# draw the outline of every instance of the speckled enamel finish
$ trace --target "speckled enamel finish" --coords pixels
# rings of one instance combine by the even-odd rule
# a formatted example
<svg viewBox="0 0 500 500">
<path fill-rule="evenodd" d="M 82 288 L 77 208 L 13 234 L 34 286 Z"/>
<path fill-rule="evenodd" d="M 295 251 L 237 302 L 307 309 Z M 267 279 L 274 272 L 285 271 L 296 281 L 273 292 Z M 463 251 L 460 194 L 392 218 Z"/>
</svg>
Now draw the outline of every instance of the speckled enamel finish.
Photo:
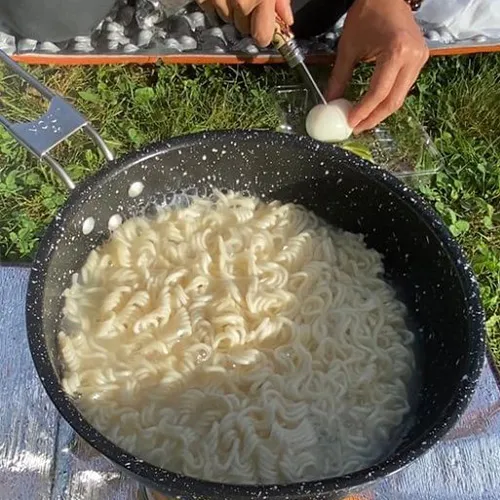
<svg viewBox="0 0 500 500">
<path fill-rule="evenodd" d="M 27 325 L 30 348 L 36 368 L 44 386 L 55 405 L 78 434 L 112 461 L 147 485 L 172 497 L 225 499 L 261 498 L 277 499 L 308 498 L 336 498 L 394 472 L 416 459 L 437 442 L 455 423 L 470 400 L 484 360 L 484 316 L 476 280 L 461 250 L 435 212 L 414 192 L 390 174 L 341 149 L 318 143 L 309 138 L 262 131 L 206 132 L 178 138 L 148 147 L 114 162 L 76 188 L 43 237 L 30 277 L 27 304 Z M 246 191 L 267 200 L 277 199 L 302 203 L 334 225 L 366 235 L 367 244 L 384 254 L 387 275 L 407 305 L 423 355 L 420 365 L 421 389 L 415 418 L 399 447 L 389 458 L 368 469 L 342 477 L 292 485 L 238 486 L 199 481 L 156 468 L 116 447 L 86 422 L 60 387 L 56 339 L 63 301 L 62 293 L 93 247 L 107 237 L 110 218 L 117 214 L 124 218 L 152 206 L 156 202 L 182 202 L 186 193 L 208 193 L 214 187 Z M 95 218 L 95 227 L 87 236 L 82 233 L 82 224 L 90 217 Z"/>
</svg>

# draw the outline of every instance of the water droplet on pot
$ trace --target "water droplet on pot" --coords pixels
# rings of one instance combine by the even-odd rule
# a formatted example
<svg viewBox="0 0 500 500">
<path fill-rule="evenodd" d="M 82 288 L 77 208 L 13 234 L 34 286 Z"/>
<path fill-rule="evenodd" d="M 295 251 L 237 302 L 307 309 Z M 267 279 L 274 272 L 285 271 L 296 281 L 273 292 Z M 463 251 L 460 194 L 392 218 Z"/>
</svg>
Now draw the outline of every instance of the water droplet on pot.
<svg viewBox="0 0 500 500">
<path fill-rule="evenodd" d="M 115 230 L 122 224 L 123 220 L 122 216 L 118 214 L 113 214 L 115 215 L 111 216 L 108 222 L 108 227 L 109 231 L 113 231 Z"/>
<path fill-rule="evenodd" d="M 136 182 L 135 182 L 129 187 L 128 194 L 129 197 L 134 198 L 138 196 L 142 193 L 144 189 L 144 185 L 142 182 L 138 181 Z"/>
<path fill-rule="evenodd" d="M 89 218 L 85 219 L 82 225 L 82 231 L 84 235 L 86 235 L 90 234 L 93 230 L 95 226 L 95 219 L 92 217 L 87 217 Z"/>
</svg>

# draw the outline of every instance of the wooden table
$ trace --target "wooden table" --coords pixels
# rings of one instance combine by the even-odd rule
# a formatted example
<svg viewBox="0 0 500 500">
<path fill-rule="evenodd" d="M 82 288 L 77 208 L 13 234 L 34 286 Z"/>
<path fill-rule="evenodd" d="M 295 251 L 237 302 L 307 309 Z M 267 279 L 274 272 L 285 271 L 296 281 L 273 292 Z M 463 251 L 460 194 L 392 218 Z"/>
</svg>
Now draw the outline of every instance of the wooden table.
<svg viewBox="0 0 500 500">
<path fill-rule="evenodd" d="M 21 267 L 0 267 L 0 500 L 140 500 L 145 494 L 138 484 L 115 469 L 113 465 L 75 437 L 71 429 L 59 416 L 46 395 L 33 367 L 26 339 L 24 311 L 29 269 Z M 356 498 L 367 500 L 497 500 L 500 496 L 500 390 L 490 364 L 486 363 L 476 392 L 467 412 L 456 427 L 432 450 L 402 471 L 380 482 L 371 490 Z"/>
<path fill-rule="evenodd" d="M 204 53 L 158 54 L 115 54 L 111 53 L 75 54 L 53 54 L 25 53 L 13 55 L 13 59 L 21 63 L 37 65 L 55 65 L 59 66 L 86 65 L 140 64 L 155 64 L 159 62 L 166 64 L 220 64 L 224 65 L 255 64 L 259 65 L 268 64 L 283 64 L 282 56 L 275 54 L 261 54 L 257 55 Z M 431 57 L 474 54 L 479 53 L 491 53 L 500 51 L 500 42 L 475 44 L 462 43 L 458 42 L 450 45 L 438 44 L 429 44 L 430 53 Z M 306 63 L 311 64 L 327 65 L 332 64 L 335 55 L 328 53 L 306 55 Z"/>
</svg>

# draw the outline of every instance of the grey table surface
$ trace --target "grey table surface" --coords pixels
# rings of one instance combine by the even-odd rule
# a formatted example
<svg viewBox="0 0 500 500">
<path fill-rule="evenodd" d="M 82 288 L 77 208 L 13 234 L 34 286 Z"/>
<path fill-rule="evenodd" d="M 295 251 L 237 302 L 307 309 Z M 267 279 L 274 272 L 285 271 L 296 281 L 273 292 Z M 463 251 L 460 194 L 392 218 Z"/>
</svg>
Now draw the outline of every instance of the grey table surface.
<svg viewBox="0 0 500 500">
<path fill-rule="evenodd" d="M 24 311 L 29 272 L 25 267 L 0 267 L 0 500 L 138 500 L 140 496 L 138 484 L 115 469 L 113 465 L 75 437 L 69 426 L 62 420 L 44 392 L 33 367 L 26 339 Z M 385 479 L 360 496 L 364 500 L 497 500 L 500 496 L 500 390 L 490 365 L 486 363 L 477 390 L 467 411 L 456 427 L 433 449 L 405 469 Z"/>
</svg>

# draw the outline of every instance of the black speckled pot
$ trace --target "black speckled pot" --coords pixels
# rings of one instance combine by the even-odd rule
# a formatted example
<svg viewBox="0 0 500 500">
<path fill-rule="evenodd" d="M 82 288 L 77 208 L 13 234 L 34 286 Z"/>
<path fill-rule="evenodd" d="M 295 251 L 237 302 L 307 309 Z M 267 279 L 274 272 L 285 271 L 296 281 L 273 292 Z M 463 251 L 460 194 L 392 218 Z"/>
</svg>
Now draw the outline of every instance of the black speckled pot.
<svg viewBox="0 0 500 500">
<path fill-rule="evenodd" d="M 27 323 L 30 349 L 41 380 L 56 407 L 81 437 L 119 466 L 150 487 L 171 496 L 187 498 L 237 499 L 250 498 L 288 499 L 297 498 L 339 498 L 403 467 L 423 454 L 447 432 L 463 412 L 474 390 L 484 359 L 484 318 L 477 283 L 463 253 L 437 215 L 421 198 L 394 177 L 347 152 L 306 138 L 267 132 L 236 131 L 197 134 L 150 146 L 116 161 L 76 188 L 44 236 L 31 273 L 27 304 Z M 368 245 L 384 254 L 387 273 L 408 306 L 423 353 L 421 365 L 421 390 L 414 422 L 396 451 L 387 459 L 368 469 L 341 477 L 321 481 L 281 486 L 237 486 L 200 481 L 167 472 L 135 458 L 110 442 L 86 422 L 61 388 L 56 340 L 63 302 L 62 293 L 91 250 L 108 235 L 108 219 L 118 213 L 125 217 L 140 207 L 184 189 L 210 191 L 211 186 L 252 192 L 266 199 L 300 202 L 336 226 L 365 234 Z M 128 197 L 129 186 L 136 181 L 144 182 L 143 194 L 135 198 Z M 83 221 L 90 216 L 96 219 L 95 229 L 86 237 L 82 232 Z"/>
</svg>

